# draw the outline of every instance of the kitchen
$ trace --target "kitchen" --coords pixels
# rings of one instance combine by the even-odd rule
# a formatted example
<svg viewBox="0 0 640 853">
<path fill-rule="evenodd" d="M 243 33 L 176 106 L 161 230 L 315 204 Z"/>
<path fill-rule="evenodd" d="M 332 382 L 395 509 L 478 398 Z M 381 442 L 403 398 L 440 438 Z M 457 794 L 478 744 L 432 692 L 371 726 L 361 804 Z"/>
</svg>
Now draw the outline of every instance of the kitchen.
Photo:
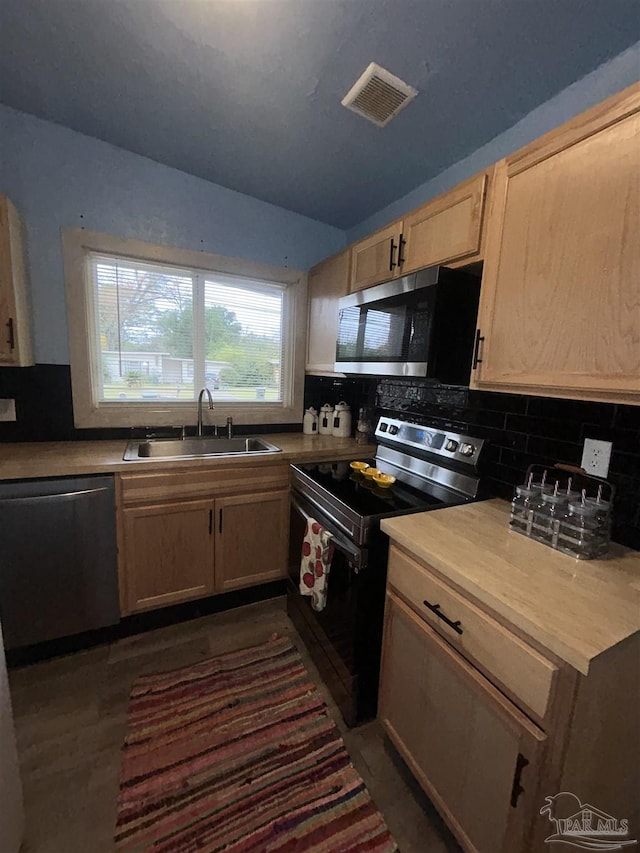
<svg viewBox="0 0 640 853">
<path fill-rule="evenodd" d="M 225 180 L 205 181 L 172 167 L 166 152 L 145 160 L 132 142 L 115 147 L 99 140 L 100 130 L 76 132 L 71 110 L 66 120 L 16 92 L 0 110 L 3 141 L 2 188 L 26 221 L 35 367 L 0 369 L 0 398 L 15 401 L 15 420 L 0 422 L 0 470 L 2 479 L 99 473 L 117 469 L 136 483 L 123 469 L 122 451 L 130 429 L 107 424 L 79 423 L 71 346 L 76 321 L 66 308 L 61 228 L 177 247 L 189 252 L 241 258 L 253 264 L 311 272 L 309 279 L 311 321 L 307 364 L 294 370 L 299 401 L 295 420 L 256 408 L 244 419 L 233 405 L 219 401 L 206 426 L 234 417 L 237 432 L 276 433 L 288 459 L 299 450 L 298 440 L 305 442 L 305 456 L 354 459 L 355 446 L 342 439 L 300 436 L 303 408 L 348 400 L 354 413 L 364 406 L 419 422 L 427 415 L 430 426 L 489 438 L 484 461 L 491 492 L 507 500 L 531 463 L 561 461 L 578 464 L 585 437 L 613 441 L 611 476 L 617 487 L 613 540 L 638 550 L 638 461 L 637 378 L 626 376 L 627 390 L 553 393 L 529 393 L 517 382 L 496 383 L 496 372 L 470 389 L 388 377 L 379 380 L 337 376 L 321 334 L 328 326 L 323 314 L 347 291 L 350 267 L 341 275 L 334 270 L 345 264 L 344 247 L 363 245 L 370 234 L 435 199 L 483 173 L 492 181 L 492 165 L 637 81 L 637 44 L 627 43 L 615 42 L 617 47 L 562 83 L 554 81 L 547 94 L 499 128 L 486 128 L 487 136 L 430 175 L 368 202 L 366 213 L 333 212 L 334 225 L 327 225 L 326 194 L 318 187 L 315 210 L 302 217 L 282 187 L 274 205 L 259 200 L 259 190 L 243 195 L 226 188 Z M 83 457 L 83 440 L 96 438 L 109 443 L 108 456 L 99 466 Z M 345 78 L 337 99 L 339 119 L 355 133 L 361 121 L 369 136 L 375 129 L 338 107 L 352 80 Z M 39 467 L 34 445 L 12 446 L 14 442 L 60 442 L 72 444 L 47 446 L 46 468 Z M 266 495 L 287 489 L 275 463 L 272 480 L 262 490 Z M 465 267 L 484 259 L 485 243 L 480 250 L 462 250 Z M 347 65 L 355 78 L 371 58 L 367 51 Z M 204 499 L 200 485 L 184 484 L 184 499 Z M 365 205 L 367 182 L 340 196 L 353 196 Z M 195 424 L 195 401 L 184 408 L 183 423 Z M 485 331 L 486 352 L 479 353 L 491 369 L 492 350 Z M 419 97 L 389 127 L 409 119 Z M 128 505 L 131 519 L 140 503 L 137 497 Z M 219 492 L 216 501 L 234 500 L 235 495 Z M 566 377 L 555 377 L 556 385 L 568 389 Z M 374 286 L 371 277 L 355 287 Z M 78 9 L 77 28 L 85 20 Z M 33 37 L 44 37 L 36 26 Z M 512 323 L 498 316 L 495 322 Z"/>
</svg>

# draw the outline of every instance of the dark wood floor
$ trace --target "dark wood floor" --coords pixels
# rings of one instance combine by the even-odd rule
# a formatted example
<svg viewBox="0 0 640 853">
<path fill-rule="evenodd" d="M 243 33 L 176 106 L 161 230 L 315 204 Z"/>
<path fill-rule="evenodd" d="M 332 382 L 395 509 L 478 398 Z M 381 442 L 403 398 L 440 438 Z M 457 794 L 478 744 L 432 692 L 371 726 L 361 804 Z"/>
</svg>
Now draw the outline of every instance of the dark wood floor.
<svg viewBox="0 0 640 853">
<path fill-rule="evenodd" d="M 181 667 L 220 653 L 265 641 L 274 632 L 291 636 L 330 708 L 331 715 L 339 726 L 353 760 L 404 853 L 449 853 L 460 850 L 383 735 L 377 721 L 348 731 L 286 613 L 283 597 L 141 634 L 86 651 L 9 671 L 24 790 L 27 828 L 23 853 L 106 853 L 112 850 L 121 745 L 125 734 L 128 698 L 132 682 L 140 674 Z"/>
</svg>

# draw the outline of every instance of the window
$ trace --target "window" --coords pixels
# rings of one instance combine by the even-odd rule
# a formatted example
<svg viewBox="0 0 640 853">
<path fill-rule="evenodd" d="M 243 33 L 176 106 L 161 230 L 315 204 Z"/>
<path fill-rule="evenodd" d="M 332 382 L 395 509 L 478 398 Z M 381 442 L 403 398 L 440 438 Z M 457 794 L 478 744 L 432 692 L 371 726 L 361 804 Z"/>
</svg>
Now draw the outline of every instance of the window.
<svg viewBox="0 0 640 853">
<path fill-rule="evenodd" d="M 202 387 L 210 389 L 216 409 L 233 416 L 238 423 L 285 423 L 302 419 L 302 348 L 296 334 L 304 317 L 304 275 L 288 269 L 275 269 L 228 258 L 119 239 L 74 229 L 63 234 L 67 280 L 74 415 L 76 426 L 175 425 L 195 421 L 195 402 Z"/>
</svg>

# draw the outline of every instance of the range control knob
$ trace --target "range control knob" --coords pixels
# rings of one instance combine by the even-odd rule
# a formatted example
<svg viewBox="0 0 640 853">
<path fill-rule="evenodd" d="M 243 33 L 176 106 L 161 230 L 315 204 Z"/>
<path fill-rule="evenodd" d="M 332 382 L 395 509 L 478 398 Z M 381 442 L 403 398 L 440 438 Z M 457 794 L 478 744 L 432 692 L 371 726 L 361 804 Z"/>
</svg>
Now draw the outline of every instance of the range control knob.
<svg viewBox="0 0 640 853">
<path fill-rule="evenodd" d="M 475 451 L 475 445 L 467 443 L 463 443 L 460 448 L 461 455 L 469 457 L 473 455 Z"/>
<path fill-rule="evenodd" d="M 458 442 L 453 439 L 447 439 L 444 449 L 450 452 L 455 452 L 458 448 Z"/>
<path fill-rule="evenodd" d="M 398 427 L 395 425 L 390 425 L 389 428 L 389 434 L 394 435 L 396 435 L 398 432 Z"/>
</svg>

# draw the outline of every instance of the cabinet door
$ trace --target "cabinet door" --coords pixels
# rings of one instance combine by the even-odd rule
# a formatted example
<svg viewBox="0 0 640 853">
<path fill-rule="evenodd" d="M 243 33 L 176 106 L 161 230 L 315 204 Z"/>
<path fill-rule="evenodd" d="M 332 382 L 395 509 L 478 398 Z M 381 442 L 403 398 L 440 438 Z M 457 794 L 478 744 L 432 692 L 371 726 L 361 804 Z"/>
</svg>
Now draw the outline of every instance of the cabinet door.
<svg viewBox="0 0 640 853">
<path fill-rule="evenodd" d="M 640 402 L 640 198 L 640 84 L 499 164 L 488 238 L 482 290 L 479 327 L 484 338 L 474 382 L 475 386 L 520 390 L 596 399 Z"/>
<path fill-rule="evenodd" d="M 216 542 L 215 551 L 216 573 L 216 590 L 220 592 L 249 586 L 286 577 L 287 567 L 289 517 L 289 490 L 219 498 L 215 503 Z"/>
<path fill-rule="evenodd" d="M 348 293 L 350 251 L 347 250 L 314 267 L 308 274 L 308 298 L 309 302 L 306 370 L 324 373 L 333 373 L 335 369 L 335 358 L 338 329 L 338 299 Z"/>
<path fill-rule="evenodd" d="M 23 227 L 15 207 L 6 196 L 0 194 L 0 365 L 17 366 L 28 366 L 33 364 L 27 303 L 25 257 L 22 236 Z"/>
<path fill-rule="evenodd" d="M 404 260 L 402 270 L 406 273 L 434 265 L 463 259 L 470 261 L 479 256 L 480 252 L 485 193 L 487 184 L 487 174 L 481 174 L 425 205 L 404 218 L 403 237 L 406 242 L 402 252 Z"/>
<path fill-rule="evenodd" d="M 209 595 L 214 592 L 214 551 L 213 502 L 208 499 L 129 508 L 123 511 L 125 566 L 123 574 L 126 585 L 126 598 L 129 612 L 150 609 Z"/>
<path fill-rule="evenodd" d="M 514 853 L 526 849 L 524 840 L 537 808 L 537 778 L 545 736 L 494 687 L 393 594 L 387 594 L 380 693 L 380 719 L 385 729 L 427 793 L 450 826 L 465 850 L 481 853 Z"/>
<path fill-rule="evenodd" d="M 397 222 L 354 244 L 351 249 L 351 267 L 350 292 L 356 291 L 393 278 L 399 274 L 398 257 L 399 245 L 402 229 L 402 222 Z"/>
</svg>

